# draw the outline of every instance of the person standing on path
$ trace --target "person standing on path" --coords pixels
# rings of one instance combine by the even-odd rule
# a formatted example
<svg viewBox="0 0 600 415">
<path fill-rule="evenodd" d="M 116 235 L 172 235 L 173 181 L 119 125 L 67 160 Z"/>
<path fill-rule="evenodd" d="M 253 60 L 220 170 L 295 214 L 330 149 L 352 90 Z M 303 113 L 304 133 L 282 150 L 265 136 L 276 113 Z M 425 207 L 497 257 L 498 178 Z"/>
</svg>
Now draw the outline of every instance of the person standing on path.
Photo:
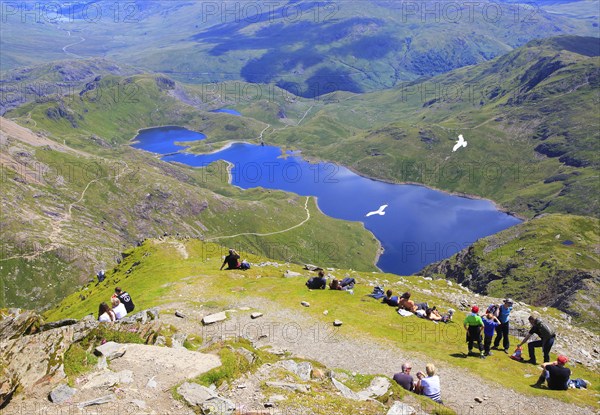
<svg viewBox="0 0 600 415">
<path fill-rule="evenodd" d="M 493 349 L 499 349 L 500 341 L 503 340 L 503 344 L 504 352 L 508 353 L 510 347 L 509 336 L 509 326 L 510 314 L 512 310 L 513 306 L 513 302 L 511 298 L 506 298 L 501 306 L 497 308 L 495 316 L 499 319 L 500 325 L 496 329 L 496 337 L 494 341 Z"/>
<path fill-rule="evenodd" d="M 528 319 L 532 327 L 527 335 L 518 346 L 521 346 L 526 343 L 533 334 L 537 334 L 540 338 L 540 340 L 529 342 L 528 346 L 529 354 L 529 359 L 528 363 L 536 364 L 535 349 L 537 347 L 541 347 L 543 352 L 544 359 L 544 363 L 550 362 L 550 351 L 554 343 L 556 335 L 554 329 L 540 318 L 533 315 L 530 315 Z"/>
</svg>

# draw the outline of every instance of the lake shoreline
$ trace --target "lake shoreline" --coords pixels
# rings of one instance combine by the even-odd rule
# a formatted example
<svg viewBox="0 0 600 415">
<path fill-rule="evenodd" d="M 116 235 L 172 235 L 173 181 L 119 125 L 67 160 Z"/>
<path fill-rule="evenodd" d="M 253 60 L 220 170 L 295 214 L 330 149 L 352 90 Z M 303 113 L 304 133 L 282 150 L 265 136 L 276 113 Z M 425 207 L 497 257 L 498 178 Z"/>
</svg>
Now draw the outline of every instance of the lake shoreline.
<svg viewBox="0 0 600 415">
<path fill-rule="evenodd" d="M 335 161 L 321 159 L 317 157 L 308 157 L 303 154 L 301 149 L 292 151 L 299 151 L 302 159 L 312 164 L 323 163 L 332 163 L 337 166 L 346 168 L 361 177 L 377 181 L 383 183 L 398 185 L 411 185 L 424 187 L 428 189 L 443 193 L 447 195 L 460 197 L 473 200 L 480 200 L 489 202 L 499 211 L 505 213 L 522 221 L 527 221 L 529 218 L 508 209 L 491 199 L 486 198 L 482 196 L 475 195 L 462 192 L 456 192 L 443 189 L 419 182 L 407 181 L 396 181 L 388 180 L 368 175 L 358 170 L 354 167 L 341 164 Z M 242 144 L 257 145 L 247 141 L 225 141 L 223 147 L 209 152 L 195 153 L 187 152 L 190 154 L 196 154 L 201 155 L 210 154 L 214 154 L 228 149 L 235 144 Z M 282 156 L 285 156 L 285 148 L 275 145 L 282 150 Z"/>
</svg>

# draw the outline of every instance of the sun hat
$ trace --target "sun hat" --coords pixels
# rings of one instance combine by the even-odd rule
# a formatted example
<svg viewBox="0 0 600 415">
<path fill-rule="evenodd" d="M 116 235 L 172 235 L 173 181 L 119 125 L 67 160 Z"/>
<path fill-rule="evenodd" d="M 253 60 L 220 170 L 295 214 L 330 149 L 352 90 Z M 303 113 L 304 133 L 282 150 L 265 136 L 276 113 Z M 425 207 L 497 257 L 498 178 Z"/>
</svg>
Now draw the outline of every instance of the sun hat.
<svg viewBox="0 0 600 415">
<path fill-rule="evenodd" d="M 479 311 L 479 307 L 477 306 L 473 306 L 471 310 L 474 313 L 478 313 Z"/>
</svg>

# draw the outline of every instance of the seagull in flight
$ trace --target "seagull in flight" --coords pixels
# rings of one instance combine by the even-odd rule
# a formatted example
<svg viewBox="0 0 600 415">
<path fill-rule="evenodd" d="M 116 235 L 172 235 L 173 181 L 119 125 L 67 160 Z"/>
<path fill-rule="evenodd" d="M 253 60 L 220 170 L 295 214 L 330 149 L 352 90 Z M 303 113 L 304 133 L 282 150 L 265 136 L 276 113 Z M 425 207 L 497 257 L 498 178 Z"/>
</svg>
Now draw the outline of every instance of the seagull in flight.
<svg viewBox="0 0 600 415">
<path fill-rule="evenodd" d="M 467 145 L 467 141 L 465 141 L 462 135 L 458 135 L 458 140 L 454 146 L 452 151 L 454 152 L 458 150 L 461 147 L 466 147 Z"/>
<path fill-rule="evenodd" d="M 378 210 L 367 213 L 366 216 L 367 217 L 377 214 L 382 216 L 386 214 L 385 213 L 384 210 L 386 209 L 388 205 L 386 204 L 381 206 L 380 206 Z"/>
</svg>

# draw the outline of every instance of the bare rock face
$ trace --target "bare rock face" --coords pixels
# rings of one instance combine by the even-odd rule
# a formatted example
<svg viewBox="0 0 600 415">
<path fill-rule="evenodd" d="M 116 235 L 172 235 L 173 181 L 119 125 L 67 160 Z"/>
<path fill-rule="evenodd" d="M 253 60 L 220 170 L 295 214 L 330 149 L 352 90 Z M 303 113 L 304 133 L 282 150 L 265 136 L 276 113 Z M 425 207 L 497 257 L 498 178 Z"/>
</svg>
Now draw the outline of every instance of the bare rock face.
<svg viewBox="0 0 600 415">
<path fill-rule="evenodd" d="M 17 385 L 27 389 L 43 383 L 53 384 L 62 380 L 65 376 L 62 366 L 63 356 L 72 343 L 80 340 L 99 324 L 95 320 L 83 320 L 78 323 L 59 327 L 45 331 L 39 332 L 40 324 L 42 320 L 38 314 L 30 311 L 11 310 L 0 322 L 0 367 L 4 367 L 3 380 L 4 389 L 8 391 L 1 398 L 7 403 Z"/>
</svg>

